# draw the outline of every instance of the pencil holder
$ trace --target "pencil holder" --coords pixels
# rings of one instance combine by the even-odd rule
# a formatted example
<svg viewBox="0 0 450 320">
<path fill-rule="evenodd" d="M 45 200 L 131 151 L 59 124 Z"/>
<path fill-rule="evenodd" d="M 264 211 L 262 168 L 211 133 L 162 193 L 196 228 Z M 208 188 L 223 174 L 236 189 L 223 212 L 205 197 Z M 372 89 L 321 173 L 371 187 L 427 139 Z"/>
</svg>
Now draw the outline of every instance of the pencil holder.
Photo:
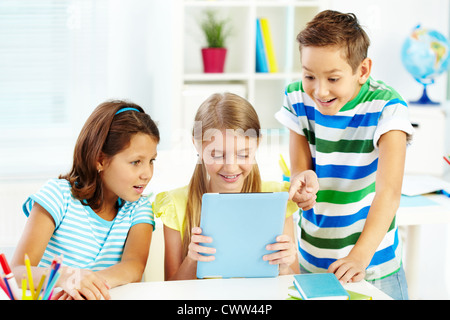
<svg viewBox="0 0 450 320">
<path fill-rule="evenodd" d="M 55 285 L 60 276 L 59 268 L 60 268 L 62 261 L 62 257 L 55 257 L 52 262 L 50 267 L 44 273 L 41 278 L 37 287 L 35 289 L 34 285 L 30 261 L 27 254 L 24 260 L 27 273 L 23 275 L 21 283 L 23 290 L 19 290 L 15 277 L 11 270 L 5 255 L 2 253 L 0 256 L 0 262 L 4 273 L 0 279 L 0 286 L 3 291 L 9 300 L 50 300 L 52 296 Z"/>
</svg>

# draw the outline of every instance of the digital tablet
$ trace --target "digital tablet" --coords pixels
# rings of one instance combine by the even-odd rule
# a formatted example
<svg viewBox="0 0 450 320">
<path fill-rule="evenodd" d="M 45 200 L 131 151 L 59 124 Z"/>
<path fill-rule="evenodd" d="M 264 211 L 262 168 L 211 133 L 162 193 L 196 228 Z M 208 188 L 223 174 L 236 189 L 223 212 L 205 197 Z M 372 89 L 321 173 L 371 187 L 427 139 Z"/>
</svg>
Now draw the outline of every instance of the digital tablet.
<svg viewBox="0 0 450 320">
<path fill-rule="evenodd" d="M 204 235 L 212 237 L 212 243 L 201 243 L 201 245 L 216 248 L 215 260 L 207 262 L 197 261 L 197 278 L 270 277 L 278 276 L 278 265 L 270 265 L 268 261 L 263 261 L 263 256 L 272 252 L 265 249 L 266 245 L 276 242 L 276 237 L 283 233 L 288 197 L 288 192 L 276 192 L 272 193 L 207 193 L 203 195 L 200 226 Z"/>
</svg>

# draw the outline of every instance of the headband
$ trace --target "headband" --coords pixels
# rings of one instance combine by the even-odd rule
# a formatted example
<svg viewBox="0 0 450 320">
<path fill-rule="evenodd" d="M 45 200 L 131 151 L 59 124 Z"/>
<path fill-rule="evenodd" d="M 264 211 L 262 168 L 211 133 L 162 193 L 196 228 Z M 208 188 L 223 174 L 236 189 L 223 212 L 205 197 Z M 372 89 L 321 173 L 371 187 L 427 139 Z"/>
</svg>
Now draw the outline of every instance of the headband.
<svg viewBox="0 0 450 320">
<path fill-rule="evenodd" d="M 141 112 L 138 109 L 130 107 L 125 107 L 127 108 L 123 108 L 119 110 L 114 114 L 117 115 L 125 111 L 134 111 Z"/>
</svg>

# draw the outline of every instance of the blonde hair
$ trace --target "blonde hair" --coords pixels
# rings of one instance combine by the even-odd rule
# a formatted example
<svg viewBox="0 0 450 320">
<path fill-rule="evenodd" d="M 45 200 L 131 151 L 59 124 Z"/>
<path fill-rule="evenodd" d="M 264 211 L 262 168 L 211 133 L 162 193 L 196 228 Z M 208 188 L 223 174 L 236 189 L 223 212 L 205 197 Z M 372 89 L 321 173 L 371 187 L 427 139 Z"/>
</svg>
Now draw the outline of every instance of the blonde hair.
<svg viewBox="0 0 450 320">
<path fill-rule="evenodd" d="M 235 94 L 229 93 L 216 93 L 207 98 L 200 106 L 195 117 L 195 124 L 201 124 L 200 131 L 198 126 L 194 126 L 193 133 L 194 141 L 204 141 L 206 132 L 212 130 L 217 130 L 230 129 L 242 131 L 254 138 L 260 139 L 260 124 L 258 116 L 252 105 L 245 99 Z M 207 173 L 204 165 L 203 160 L 197 163 L 189 184 L 185 218 L 184 223 L 183 250 L 184 257 L 187 255 L 189 245 L 192 234 L 192 228 L 200 225 L 201 205 L 203 193 L 207 193 Z M 241 192 L 261 192 L 261 179 L 258 166 L 255 162 L 251 171 L 245 180 Z"/>
</svg>

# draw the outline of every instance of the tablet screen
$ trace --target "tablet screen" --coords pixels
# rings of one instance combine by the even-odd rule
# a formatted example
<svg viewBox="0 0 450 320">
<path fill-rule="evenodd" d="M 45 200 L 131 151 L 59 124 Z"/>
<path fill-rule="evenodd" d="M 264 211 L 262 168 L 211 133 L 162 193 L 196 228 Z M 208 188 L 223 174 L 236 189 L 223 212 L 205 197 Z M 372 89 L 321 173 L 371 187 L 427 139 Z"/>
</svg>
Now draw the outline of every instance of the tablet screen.
<svg viewBox="0 0 450 320">
<path fill-rule="evenodd" d="M 239 277 L 273 277 L 278 275 L 278 265 L 270 265 L 268 261 L 263 261 L 263 256 L 271 252 L 265 249 L 266 245 L 276 242 L 276 237 L 283 233 L 288 197 L 288 192 L 268 193 L 207 193 L 203 195 L 200 228 L 201 226 L 204 235 L 212 237 L 212 243 L 202 243 L 201 245 L 214 247 L 216 251 L 214 261 L 206 262 L 197 261 L 197 278 L 211 278 L 220 277 L 224 278 Z"/>
</svg>

